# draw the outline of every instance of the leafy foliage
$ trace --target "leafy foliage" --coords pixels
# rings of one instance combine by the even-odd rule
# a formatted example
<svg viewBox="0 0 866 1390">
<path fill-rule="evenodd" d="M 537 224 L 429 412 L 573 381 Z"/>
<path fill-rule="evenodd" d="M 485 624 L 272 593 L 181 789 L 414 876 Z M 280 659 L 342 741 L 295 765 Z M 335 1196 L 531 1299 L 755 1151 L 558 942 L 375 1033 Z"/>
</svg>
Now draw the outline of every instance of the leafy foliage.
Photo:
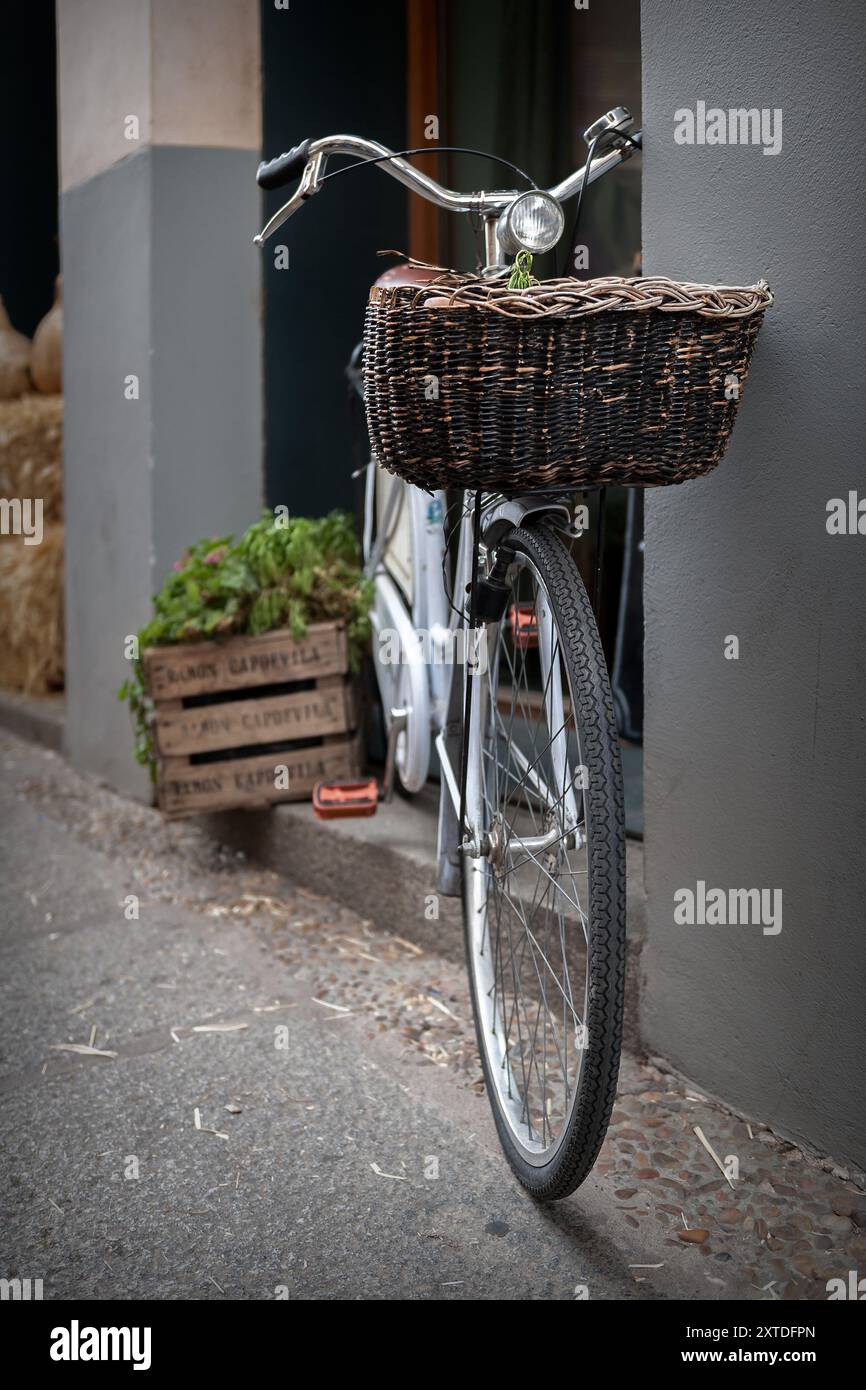
<svg viewBox="0 0 866 1390">
<path fill-rule="evenodd" d="M 291 518 L 284 522 L 267 512 L 236 541 L 232 536 L 204 539 L 192 546 L 176 564 L 153 601 L 153 617 L 138 633 L 138 654 L 130 678 L 121 686 L 117 696 L 129 704 L 134 723 L 136 758 L 156 775 L 151 729 L 152 706 L 146 692 L 141 654 L 149 647 L 211 639 L 230 634 L 258 634 L 287 627 L 297 639 L 303 637 L 310 623 L 341 619 L 346 625 L 350 665 L 356 671 L 369 634 L 368 612 L 372 601 L 372 586 L 361 574 L 359 550 L 350 514 L 336 510 L 323 518 Z"/>
</svg>

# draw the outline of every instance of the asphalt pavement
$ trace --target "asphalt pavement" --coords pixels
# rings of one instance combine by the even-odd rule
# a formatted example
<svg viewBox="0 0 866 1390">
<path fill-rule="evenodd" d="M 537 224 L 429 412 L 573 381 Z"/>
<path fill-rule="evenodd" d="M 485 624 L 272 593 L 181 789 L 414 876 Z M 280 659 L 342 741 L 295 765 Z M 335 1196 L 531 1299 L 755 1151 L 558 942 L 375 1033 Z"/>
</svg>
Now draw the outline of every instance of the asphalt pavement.
<svg viewBox="0 0 866 1390">
<path fill-rule="evenodd" d="M 701 1251 L 676 1242 L 678 1216 L 649 1221 L 622 1197 L 622 1178 L 610 1158 L 570 1200 L 540 1207 L 521 1190 L 500 1155 L 472 1050 L 459 968 L 333 903 L 255 867 L 190 826 L 165 824 L 154 810 L 127 802 L 72 772 L 58 755 L 2 735 L 0 791 L 0 1278 L 42 1279 L 45 1299 L 699 1299 L 774 1296 L 748 1266 L 717 1246 Z M 637 1104 L 660 1075 L 630 1061 L 623 1086 Z"/>
</svg>

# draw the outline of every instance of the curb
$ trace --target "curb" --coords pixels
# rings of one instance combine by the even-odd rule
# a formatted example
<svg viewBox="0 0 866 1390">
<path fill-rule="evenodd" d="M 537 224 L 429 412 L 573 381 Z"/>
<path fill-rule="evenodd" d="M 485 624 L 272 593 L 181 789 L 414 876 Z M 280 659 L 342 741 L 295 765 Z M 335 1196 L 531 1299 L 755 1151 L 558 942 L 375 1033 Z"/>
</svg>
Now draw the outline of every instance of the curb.
<svg viewBox="0 0 866 1390">
<path fill-rule="evenodd" d="M 36 697 L 0 690 L 0 726 L 22 738 L 60 753 L 63 747 L 65 702 L 62 694 L 42 697 Z"/>
</svg>

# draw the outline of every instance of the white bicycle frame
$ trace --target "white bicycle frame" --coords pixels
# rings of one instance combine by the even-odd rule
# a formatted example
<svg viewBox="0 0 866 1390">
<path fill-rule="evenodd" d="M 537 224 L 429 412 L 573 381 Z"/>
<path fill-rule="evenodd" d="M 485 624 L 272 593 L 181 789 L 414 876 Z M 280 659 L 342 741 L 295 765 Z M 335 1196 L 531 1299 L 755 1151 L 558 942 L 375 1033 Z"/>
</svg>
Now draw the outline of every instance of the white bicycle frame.
<svg viewBox="0 0 866 1390">
<path fill-rule="evenodd" d="M 445 498 L 443 492 L 426 493 L 385 472 L 372 461 L 368 467 L 365 494 L 364 558 L 376 592 L 371 614 L 375 668 L 389 740 L 389 763 L 408 793 L 420 791 L 427 781 L 433 747 L 437 753 L 440 775 L 439 854 L 441 892 L 455 892 L 459 867 L 460 766 L 465 685 L 453 675 L 461 668 L 475 684 L 475 709 L 481 710 L 488 655 L 485 632 L 469 630 L 468 591 L 471 579 L 474 532 L 470 495 L 465 493 L 457 531 L 457 556 L 452 599 L 442 582 L 446 571 Z M 567 529 L 572 519 L 566 504 L 535 494 L 503 501 L 495 497 L 481 501 L 482 568 L 489 547 L 529 515 L 556 514 Z M 542 686 L 555 706 L 549 713 L 562 725 L 562 693 L 557 682 L 547 680 L 554 657 L 552 616 L 541 614 L 537 623 Z M 466 851 L 477 845 L 478 808 L 466 805 Z M 378 547 L 373 540 L 374 524 L 384 527 Z M 554 778 L 560 754 L 554 745 Z"/>
</svg>

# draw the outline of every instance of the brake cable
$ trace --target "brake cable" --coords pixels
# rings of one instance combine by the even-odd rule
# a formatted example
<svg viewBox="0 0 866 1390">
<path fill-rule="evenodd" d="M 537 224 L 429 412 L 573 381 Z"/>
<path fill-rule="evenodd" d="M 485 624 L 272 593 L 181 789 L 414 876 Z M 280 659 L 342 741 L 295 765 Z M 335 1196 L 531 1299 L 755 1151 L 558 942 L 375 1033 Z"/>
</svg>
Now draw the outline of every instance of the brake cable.
<svg viewBox="0 0 866 1390">
<path fill-rule="evenodd" d="M 591 165 L 596 153 L 597 146 L 602 142 L 612 138 L 611 132 L 603 132 L 590 143 L 581 183 L 578 193 L 575 215 L 570 237 L 566 245 L 566 254 L 573 257 L 584 193 L 588 184 L 588 176 Z M 639 142 L 624 132 L 616 132 L 615 138 L 634 146 L 638 151 L 642 148 Z M 565 263 L 562 267 L 563 272 L 567 271 L 568 267 Z"/>
<path fill-rule="evenodd" d="M 364 158 L 323 175 L 317 182 L 320 184 L 332 178 L 364 165 L 390 161 L 396 158 L 434 153 L 452 153 L 478 156 L 507 167 L 527 182 L 533 190 L 538 190 L 538 185 L 525 171 L 511 161 L 475 148 L 452 146 L 428 146 L 392 151 L 386 154 Z"/>
</svg>

